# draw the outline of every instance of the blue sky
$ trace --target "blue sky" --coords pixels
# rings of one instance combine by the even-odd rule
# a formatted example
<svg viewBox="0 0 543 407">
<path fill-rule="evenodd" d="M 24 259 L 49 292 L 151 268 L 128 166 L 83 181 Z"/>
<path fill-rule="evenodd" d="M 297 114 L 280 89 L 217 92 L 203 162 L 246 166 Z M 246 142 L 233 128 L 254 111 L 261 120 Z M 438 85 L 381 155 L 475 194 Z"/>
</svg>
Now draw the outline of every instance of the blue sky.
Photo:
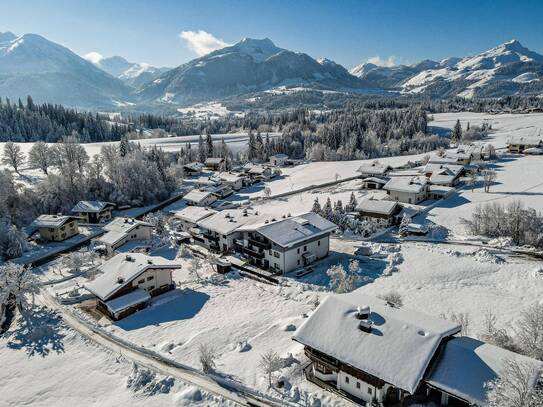
<svg viewBox="0 0 543 407">
<path fill-rule="evenodd" d="M 282 0 L 177 0 L 148 1 L 142 0 L 86 0 L 50 0 L 44 1 L 26 0 L 22 1 L 4 1 L 0 3 L 0 31 L 12 31 L 16 34 L 31 32 L 39 34 L 64 45 L 81 55 L 94 51 L 106 56 L 121 55 L 132 61 L 149 63 L 160 66 L 176 66 L 193 58 L 214 44 L 214 37 L 225 43 L 235 43 L 244 37 L 259 38 L 269 37 L 280 47 L 307 53 L 315 58 L 327 57 L 349 68 L 369 59 L 400 63 L 412 63 L 427 58 L 438 60 L 450 56 L 462 56 L 477 53 L 514 38 L 536 52 L 543 53 L 543 0 L 492 1 L 488 0 L 455 1 L 403 0 L 338 0 L 334 1 Z"/>
</svg>

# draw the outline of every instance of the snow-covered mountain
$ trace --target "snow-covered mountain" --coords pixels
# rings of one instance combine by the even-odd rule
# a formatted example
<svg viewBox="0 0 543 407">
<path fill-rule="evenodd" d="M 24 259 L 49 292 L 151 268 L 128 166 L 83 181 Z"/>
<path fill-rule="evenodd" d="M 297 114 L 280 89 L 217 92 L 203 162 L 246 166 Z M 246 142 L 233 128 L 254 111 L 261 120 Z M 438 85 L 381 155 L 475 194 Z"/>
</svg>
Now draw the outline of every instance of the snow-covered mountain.
<svg viewBox="0 0 543 407">
<path fill-rule="evenodd" d="M 130 97 L 130 89 L 118 79 L 113 77 L 66 48 L 35 34 L 27 34 L 17 37 L 11 33 L 1 33 L 0 38 L 0 95 L 13 99 L 24 98 L 30 94 L 35 101 L 58 103 L 89 109 L 108 108 L 124 104 Z"/>
<path fill-rule="evenodd" d="M 138 94 L 142 100 L 147 101 L 187 104 L 216 99 L 251 92 L 265 90 L 287 85 L 337 90 L 361 90 L 374 87 L 370 83 L 353 76 L 342 66 L 326 59 L 318 61 L 303 53 L 298 53 L 277 47 L 270 39 L 245 39 L 236 44 L 213 52 L 166 72 L 150 83 L 144 86 Z"/>
<path fill-rule="evenodd" d="M 391 67 L 380 67 L 370 64 L 359 65 L 350 72 L 363 79 L 373 82 L 384 89 L 400 91 L 404 94 L 420 94 L 435 97 L 445 97 L 454 96 L 471 97 L 475 96 L 486 97 L 498 97 L 520 93 L 527 94 L 540 94 L 543 90 L 543 56 L 536 53 L 524 47 L 516 40 L 512 40 L 475 56 L 461 58 L 451 57 L 438 62 L 432 61 L 424 61 L 418 64 L 409 66 L 403 65 Z"/>
<path fill-rule="evenodd" d="M 100 57 L 90 59 L 96 66 L 113 76 L 118 78 L 130 86 L 138 88 L 142 85 L 155 79 L 160 75 L 170 69 L 168 68 L 158 68 L 146 63 L 136 63 L 127 61 L 126 59 L 120 56 L 113 56 L 111 57 Z"/>
</svg>

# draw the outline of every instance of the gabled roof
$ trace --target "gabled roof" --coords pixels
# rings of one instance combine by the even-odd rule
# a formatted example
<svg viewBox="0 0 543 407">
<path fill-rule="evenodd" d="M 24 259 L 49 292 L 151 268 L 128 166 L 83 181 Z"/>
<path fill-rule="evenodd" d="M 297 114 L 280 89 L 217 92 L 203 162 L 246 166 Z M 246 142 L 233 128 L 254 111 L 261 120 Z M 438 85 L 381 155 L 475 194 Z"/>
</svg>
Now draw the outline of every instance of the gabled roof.
<svg viewBox="0 0 543 407">
<path fill-rule="evenodd" d="M 357 204 L 356 211 L 360 212 L 373 213 L 385 215 L 392 215 L 395 210 L 400 206 L 396 201 L 385 200 L 367 199 L 363 199 Z"/>
<path fill-rule="evenodd" d="M 540 146 L 543 142 L 543 138 L 538 136 L 511 136 L 508 140 L 507 144 L 510 145 L 519 145 Z"/>
<path fill-rule="evenodd" d="M 443 175 L 445 174 L 452 175 L 457 175 L 461 173 L 465 167 L 463 165 L 453 164 L 443 163 L 445 164 L 433 163 L 429 163 L 424 167 L 423 172 L 426 174 L 430 173 L 434 174 L 439 173 Z"/>
<path fill-rule="evenodd" d="M 72 220 L 77 220 L 78 218 L 73 216 L 63 215 L 49 215 L 45 214 L 41 215 L 33 221 L 31 226 L 39 228 L 57 228 L 62 226 L 66 223 Z"/>
<path fill-rule="evenodd" d="M 72 212 L 81 213 L 92 213 L 99 212 L 103 210 L 108 207 L 115 207 L 115 204 L 109 202 L 97 201 L 79 201 L 72 210 Z"/>
<path fill-rule="evenodd" d="M 289 247 L 299 242 L 315 237 L 330 233 L 338 227 L 335 224 L 312 212 L 293 217 L 290 217 L 266 224 L 257 228 L 257 232 L 261 234 L 273 242 L 282 247 Z"/>
<path fill-rule="evenodd" d="M 249 174 L 261 175 L 265 173 L 266 172 L 271 172 L 271 168 L 260 165 L 253 165 L 249 170 Z"/>
<path fill-rule="evenodd" d="M 201 171 L 204 166 L 205 165 L 199 162 L 192 162 L 190 163 L 184 164 L 184 167 L 189 169 L 193 171 Z"/>
<path fill-rule="evenodd" d="M 227 235 L 235 231 L 242 226 L 252 223 L 256 223 L 262 221 L 262 218 L 258 215 L 246 209 L 227 209 L 216 213 L 209 217 L 207 217 L 198 223 L 198 227 L 205 229 L 221 234 Z"/>
<path fill-rule="evenodd" d="M 188 222 L 196 223 L 218 212 L 214 210 L 206 207 L 188 206 L 180 210 L 173 212 L 174 217 Z"/>
<path fill-rule="evenodd" d="M 386 183 L 384 187 L 385 190 L 412 193 L 418 193 L 422 192 L 425 187 L 427 183 L 427 179 L 424 177 L 395 177 Z"/>
<path fill-rule="evenodd" d="M 245 178 L 242 174 L 229 172 L 220 172 L 216 177 L 225 182 L 237 182 L 244 179 Z"/>
<path fill-rule="evenodd" d="M 461 331 L 460 325 L 404 308 L 393 308 L 384 301 L 355 291 L 349 294 L 328 296 L 292 338 L 296 341 L 332 357 L 346 364 L 383 380 L 412 394 L 415 392 L 442 340 Z M 356 317 L 358 307 L 369 306 L 371 311 L 370 318 L 373 323 L 372 330 L 368 333 L 359 329 L 359 321 Z"/>
<path fill-rule="evenodd" d="M 458 337 L 447 341 L 442 354 L 433 367 L 426 380 L 431 385 L 471 403 L 481 406 L 487 406 L 485 383 L 494 380 L 502 375 L 509 360 L 533 368 L 535 374 L 530 377 L 532 387 L 537 379 L 537 372 L 543 372 L 543 362 L 538 361 L 504 349 L 467 337 Z"/>
<path fill-rule="evenodd" d="M 363 179 L 362 178 L 362 182 L 371 182 L 378 183 L 384 185 L 389 181 L 382 178 L 376 177 L 367 177 Z"/>
<path fill-rule="evenodd" d="M 148 269 L 178 269 L 182 267 L 180 263 L 156 256 L 149 256 L 139 253 L 132 253 L 130 254 L 118 254 L 102 265 L 98 269 L 102 274 L 94 280 L 84 285 L 85 288 L 102 300 L 106 301 L 114 294 Z"/>
<path fill-rule="evenodd" d="M 216 157 L 210 157 L 205 160 L 205 164 L 207 165 L 211 164 L 213 165 L 217 165 L 222 163 L 226 160 L 224 158 Z"/>
<path fill-rule="evenodd" d="M 382 175 L 384 174 L 392 168 L 391 166 L 382 164 L 380 163 L 373 162 L 373 163 L 366 164 L 362 164 L 357 171 L 360 173 L 364 174 L 375 175 Z"/>
<path fill-rule="evenodd" d="M 183 200 L 197 203 L 204 201 L 207 197 L 214 195 L 210 192 L 208 191 L 203 191 L 194 189 L 194 190 L 189 191 L 186 195 L 183 196 Z"/>
<path fill-rule="evenodd" d="M 152 227 L 154 226 L 150 223 L 138 220 L 131 218 L 127 218 L 119 217 L 121 218 L 116 218 L 111 222 L 105 225 L 103 229 L 108 231 L 97 240 L 108 244 L 113 245 L 121 240 L 125 237 L 134 229 L 139 226 Z"/>
</svg>

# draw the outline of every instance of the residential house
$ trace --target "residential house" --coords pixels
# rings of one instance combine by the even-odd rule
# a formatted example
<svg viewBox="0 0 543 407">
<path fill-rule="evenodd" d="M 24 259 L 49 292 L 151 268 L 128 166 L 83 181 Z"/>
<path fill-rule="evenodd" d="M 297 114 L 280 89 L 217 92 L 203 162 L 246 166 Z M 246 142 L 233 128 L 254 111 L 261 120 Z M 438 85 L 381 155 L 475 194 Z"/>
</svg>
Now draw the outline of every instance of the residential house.
<svg viewBox="0 0 543 407">
<path fill-rule="evenodd" d="M 153 225 L 150 223 L 130 218 L 123 217 L 117 218 L 103 227 L 106 233 L 97 239 L 97 243 L 105 245 L 107 253 L 110 255 L 115 251 L 130 241 L 143 241 L 150 240 L 152 235 Z"/>
<path fill-rule="evenodd" d="M 305 214 L 291 217 L 287 216 L 278 220 L 274 219 L 257 224 L 248 224 L 239 228 L 243 233 L 242 238 L 234 240 L 238 249 L 248 257 L 254 266 L 284 274 L 296 269 L 307 266 L 312 263 L 327 256 L 329 252 L 329 236 L 337 228 L 335 224 L 312 212 Z"/>
<path fill-rule="evenodd" d="M 218 179 L 226 185 L 230 186 L 233 190 L 237 191 L 241 190 L 246 183 L 245 179 L 247 178 L 243 175 L 238 173 L 232 172 L 221 172 L 215 176 Z"/>
<path fill-rule="evenodd" d="M 183 196 L 183 200 L 185 201 L 187 205 L 202 206 L 208 206 L 217 200 L 217 196 L 211 192 L 197 189 L 193 189 Z"/>
<path fill-rule="evenodd" d="M 398 216 L 402 209 L 402 206 L 397 201 L 370 199 L 361 199 L 355 210 L 358 216 L 362 220 L 371 221 L 385 226 L 389 226 L 398 223 Z"/>
<path fill-rule="evenodd" d="M 461 325 L 440 318 L 436 318 L 403 308 L 395 308 L 383 300 L 371 297 L 356 291 L 346 295 L 332 295 L 326 298 L 294 336 L 294 340 L 304 345 L 305 353 L 311 363 L 305 371 L 308 379 L 323 387 L 333 388 L 362 403 L 370 403 L 374 400 L 381 404 L 399 404 L 418 391 L 428 367 L 437 352 L 442 341 L 460 332 Z"/>
<path fill-rule="evenodd" d="M 455 188 L 444 185 L 440 185 L 438 184 L 436 185 L 429 185 L 428 190 L 428 199 L 435 199 L 433 200 L 443 199 L 448 197 L 452 195 L 456 191 Z"/>
<path fill-rule="evenodd" d="M 71 211 L 78 216 L 80 220 L 80 222 L 94 224 L 103 223 L 111 220 L 112 216 L 112 211 L 115 206 L 115 204 L 107 202 L 97 201 L 79 201 Z"/>
<path fill-rule="evenodd" d="M 514 153 L 523 153 L 525 149 L 534 148 L 543 148 L 543 138 L 540 136 L 512 136 L 507 142 L 507 147 L 509 152 Z"/>
<path fill-rule="evenodd" d="M 217 213 L 217 211 L 206 207 L 192 206 L 188 206 L 180 210 L 173 212 L 173 215 L 175 219 L 179 220 L 181 230 L 187 232 L 191 232 L 192 229 L 197 228 L 197 224 L 204 219 Z"/>
<path fill-rule="evenodd" d="M 288 157 L 288 155 L 284 154 L 277 154 L 270 156 L 269 160 L 270 164 L 270 165 L 277 166 L 283 166 L 287 163 Z"/>
<path fill-rule="evenodd" d="M 384 186 L 388 181 L 388 179 L 381 178 L 377 177 L 367 177 L 361 180 L 361 188 L 373 190 L 374 189 L 382 189 Z"/>
<path fill-rule="evenodd" d="M 412 204 L 417 204 L 427 199 L 428 193 L 428 183 L 426 177 L 421 176 L 417 177 L 394 177 L 390 179 L 384 187 L 391 199 L 397 201 Z"/>
<path fill-rule="evenodd" d="M 205 160 L 205 167 L 211 170 L 218 171 L 224 170 L 226 165 L 226 161 L 225 158 L 215 157 L 210 157 Z"/>
<path fill-rule="evenodd" d="M 381 177 L 385 176 L 388 172 L 392 170 L 392 167 L 389 165 L 382 164 L 375 160 L 374 162 L 361 165 L 357 171 L 360 173 L 363 178 L 372 177 Z"/>
<path fill-rule="evenodd" d="M 210 250 L 226 253 L 234 249 L 234 241 L 242 236 L 242 232 L 238 230 L 241 226 L 251 223 L 262 221 L 262 219 L 258 212 L 254 212 L 247 209 L 226 209 L 202 220 L 197 223 L 198 228 L 201 232 L 202 244 Z"/>
<path fill-rule="evenodd" d="M 231 186 L 224 184 L 226 185 L 221 185 L 213 187 L 214 186 L 208 186 L 210 187 L 203 188 L 203 190 L 211 193 L 217 197 L 218 199 L 222 199 L 227 197 L 233 194 L 234 192 Z"/>
<path fill-rule="evenodd" d="M 181 268 L 181 264 L 161 257 L 153 257 L 138 253 L 118 254 L 97 268 L 102 274 L 94 280 L 84 285 L 85 288 L 97 297 L 97 309 L 115 320 L 120 319 L 146 306 L 152 297 L 161 294 L 174 288 L 172 277 L 173 270 Z"/>
<path fill-rule="evenodd" d="M 183 165 L 184 172 L 186 176 L 193 176 L 201 174 L 204 167 L 204 164 L 203 164 L 199 162 L 192 162 Z"/>
<path fill-rule="evenodd" d="M 41 239 L 47 241 L 63 241 L 79 233 L 78 224 L 78 218 L 74 216 L 60 215 L 41 215 L 33 221 L 32 226 L 38 229 Z"/>
<path fill-rule="evenodd" d="M 471 156 L 469 153 L 455 152 L 448 152 L 443 156 L 439 156 L 435 155 L 431 157 L 428 162 L 432 164 L 453 165 L 465 165 L 470 164 L 471 160 Z"/>
<path fill-rule="evenodd" d="M 208 187 L 217 187 L 222 185 L 222 181 L 219 179 L 215 177 L 214 177 L 201 176 L 197 178 L 195 182 L 196 184 L 199 188 Z"/>
<path fill-rule="evenodd" d="M 427 178 L 428 176 L 430 184 L 435 185 L 450 186 L 450 187 L 454 186 L 458 184 L 462 175 L 464 175 L 465 171 L 465 165 L 449 164 L 442 164 L 428 163 L 423 169 L 422 171 Z"/>
<path fill-rule="evenodd" d="M 243 171 L 248 175 L 253 183 L 264 181 L 271 179 L 274 175 L 270 167 L 265 166 L 260 164 L 256 164 L 248 163 L 243 167 Z"/>
</svg>

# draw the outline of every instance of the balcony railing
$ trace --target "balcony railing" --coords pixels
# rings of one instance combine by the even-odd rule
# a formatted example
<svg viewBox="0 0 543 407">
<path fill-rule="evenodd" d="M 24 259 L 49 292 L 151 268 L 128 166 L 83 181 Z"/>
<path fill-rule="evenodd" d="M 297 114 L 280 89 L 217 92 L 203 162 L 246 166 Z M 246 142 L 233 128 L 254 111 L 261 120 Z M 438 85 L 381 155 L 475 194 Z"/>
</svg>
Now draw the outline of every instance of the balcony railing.
<svg viewBox="0 0 543 407">
<path fill-rule="evenodd" d="M 271 247 L 271 242 L 267 241 L 267 242 L 254 238 L 250 237 L 248 237 L 248 242 L 253 245 L 263 249 L 266 250 L 270 249 Z"/>
<path fill-rule="evenodd" d="M 218 242 L 220 238 L 220 236 L 216 235 L 208 234 L 210 233 L 206 233 L 202 235 L 208 240 Z"/>
<path fill-rule="evenodd" d="M 260 252 L 255 250 L 253 250 L 247 247 L 243 247 L 242 250 L 244 253 L 250 256 L 260 259 L 264 258 L 265 254 L 264 252 Z"/>
</svg>

